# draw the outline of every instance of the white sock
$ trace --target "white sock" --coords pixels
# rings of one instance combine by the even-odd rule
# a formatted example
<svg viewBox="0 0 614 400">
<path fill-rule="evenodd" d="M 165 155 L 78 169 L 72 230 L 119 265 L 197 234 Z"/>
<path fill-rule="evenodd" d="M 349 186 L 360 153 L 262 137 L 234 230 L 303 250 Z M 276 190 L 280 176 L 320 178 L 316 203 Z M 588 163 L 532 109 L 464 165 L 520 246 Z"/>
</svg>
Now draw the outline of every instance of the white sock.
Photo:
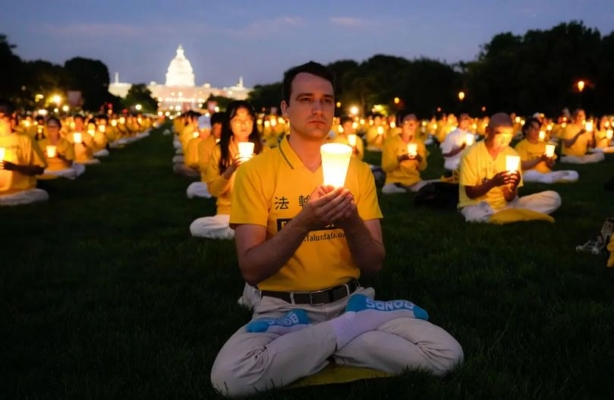
<svg viewBox="0 0 614 400">
<path fill-rule="evenodd" d="M 428 316 L 426 311 L 406 300 L 380 301 L 375 301 L 362 294 L 358 294 L 351 297 L 346 307 L 346 312 L 342 315 L 327 322 L 333 327 L 337 340 L 337 349 L 340 349 L 356 337 L 364 333 L 375 330 L 381 325 L 393 319 L 405 317 L 427 320 Z"/>
</svg>

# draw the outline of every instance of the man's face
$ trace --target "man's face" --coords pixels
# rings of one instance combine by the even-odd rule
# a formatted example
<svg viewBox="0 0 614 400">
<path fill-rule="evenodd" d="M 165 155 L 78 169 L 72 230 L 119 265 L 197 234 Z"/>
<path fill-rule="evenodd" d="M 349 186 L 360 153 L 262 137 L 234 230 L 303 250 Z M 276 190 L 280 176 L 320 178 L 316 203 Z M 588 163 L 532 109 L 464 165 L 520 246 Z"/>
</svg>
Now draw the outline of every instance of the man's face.
<svg viewBox="0 0 614 400">
<path fill-rule="evenodd" d="M 235 140 L 247 140 L 253 129 L 254 120 L 246 108 L 239 108 L 231 119 L 230 124 L 232 132 L 235 137 Z"/>
<path fill-rule="evenodd" d="M 281 107 L 283 112 L 289 119 L 292 131 L 298 135 L 306 139 L 311 139 L 320 141 L 327 136 L 331 128 L 334 115 L 334 109 L 335 105 L 333 87 L 331 83 L 325 79 L 308 73 L 300 73 L 292 80 L 290 99 L 288 104 L 283 100 Z"/>
<path fill-rule="evenodd" d="M 214 137 L 219 139 L 221 136 L 222 128 L 222 124 L 220 123 L 215 123 L 212 127 L 212 131 L 211 131 Z"/>
<path fill-rule="evenodd" d="M 50 120 L 47 124 L 47 132 L 50 137 L 54 138 L 54 139 L 59 137 L 60 130 L 60 126 L 58 125 L 56 121 Z"/>
<path fill-rule="evenodd" d="M 74 120 L 75 124 L 75 130 L 80 131 L 82 131 L 83 130 L 84 122 L 81 118 L 77 118 Z"/>
<path fill-rule="evenodd" d="M 469 127 L 471 122 L 470 118 L 466 117 L 461 117 L 460 121 L 459 122 L 459 128 L 462 130 L 468 130 Z"/>
<path fill-rule="evenodd" d="M 353 134 L 355 134 L 355 130 L 352 122 L 347 122 L 342 125 L 342 126 L 344 134 L 348 135 Z"/>
<path fill-rule="evenodd" d="M 402 122 L 402 126 L 403 134 L 406 135 L 414 136 L 417 126 L 417 120 L 412 117 L 405 117 Z"/>
<path fill-rule="evenodd" d="M 493 128 L 488 126 L 487 131 L 488 135 L 487 146 L 493 150 L 499 152 L 506 148 L 512 140 L 513 136 L 513 127 L 509 126 L 498 126 Z"/>
<path fill-rule="evenodd" d="M 577 124 L 584 124 L 584 123 L 586 119 L 586 115 L 584 111 L 580 111 L 576 114 L 574 122 Z"/>
<path fill-rule="evenodd" d="M 537 122 L 532 122 L 528 128 L 526 132 L 526 136 L 528 140 L 533 141 L 538 140 L 539 138 L 540 127 Z"/>
<path fill-rule="evenodd" d="M 1 112 L 0 112 L 0 136 L 6 136 L 12 133 L 12 118 L 9 114 L 5 114 Z"/>
</svg>

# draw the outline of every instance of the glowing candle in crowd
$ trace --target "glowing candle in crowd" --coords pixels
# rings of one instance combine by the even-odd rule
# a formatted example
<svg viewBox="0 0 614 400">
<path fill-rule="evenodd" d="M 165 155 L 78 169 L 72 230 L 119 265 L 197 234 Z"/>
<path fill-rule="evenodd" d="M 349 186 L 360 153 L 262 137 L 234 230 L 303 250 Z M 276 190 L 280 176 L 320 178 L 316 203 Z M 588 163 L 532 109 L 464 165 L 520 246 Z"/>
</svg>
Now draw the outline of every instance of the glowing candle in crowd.
<svg viewBox="0 0 614 400">
<path fill-rule="evenodd" d="M 607 140 L 610 140 L 611 141 L 613 137 L 614 131 L 612 129 L 608 129 L 606 132 L 606 136 Z"/>
<path fill-rule="evenodd" d="M 604 126 L 604 128 L 608 128 L 610 127 L 610 123 L 609 121 L 605 121 Z"/>
<path fill-rule="evenodd" d="M 193 138 L 198 138 L 200 134 L 198 131 L 194 131 L 196 132 L 193 132 Z"/>
<path fill-rule="evenodd" d="M 215 140 L 216 144 L 220 142 L 220 138 L 216 138 Z"/>
<path fill-rule="evenodd" d="M 122 117 L 119 119 L 119 123 L 122 124 L 124 124 L 126 120 L 124 119 L 126 118 Z"/>
<path fill-rule="evenodd" d="M 111 124 L 114 128 L 117 124 L 117 120 L 115 119 L 114 119 L 112 121 L 111 119 Z"/>
<path fill-rule="evenodd" d="M 396 124 L 394 121 L 390 123 L 390 128 L 394 129 L 395 127 L 396 129 Z"/>
<path fill-rule="evenodd" d="M 26 127 L 30 127 L 31 124 L 30 121 L 26 120 L 25 122 L 24 120 L 24 126 Z"/>
<path fill-rule="evenodd" d="M 0 148 L 0 161 L 4 161 L 5 159 L 6 149 L 4 148 Z"/>
<path fill-rule="evenodd" d="M 544 141 L 546 136 L 546 135 L 545 131 L 540 131 L 539 134 L 539 141 Z"/>
<path fill-rule="evenodd" d="M 239 142 L 238 145 L 239 154 L 240 158 L 249 158 L 253 155 L 254 147 L 254 143 L 252 142 Z"/>
<path fill-rule="evenodd" d="M 365 120 L 364 119 L 360 119 L 360 125 L 364 125 L 365 124 Z"/>
<path fill-rule="evenodd" d="M 351 134 L 349 135 L 348 136 L 348 142 L 350 146 L 355 147 L 356 145 L 357 140 L 357 136 L 355 134 Z"/>
<path fill-rule="evenodd" d="M 75 144 L 79 144 L 82 143 L 82 134 L 80 132 L 77 132 L 73 133 L 73 139 Z"/>
<path fill-rule="evenodd" d="M 377 128 L 377 131 L 378 135 L 382 135 L 384 132 L 383 126 L 382 128 L 381 126 Z"/>
<path fill-rule="evenodd" d="M 547 144 L 545 148 L 545 155 L 550 158 L 551 158 L 554 156 L 555 150 L 555 145 L 551 144 Z"/>
<path fill-rule="evenodd" d="M 417 154 L 417 144 L 415 143 L 408 143 L 407 146 L 407 153 L 411 156 L 416 156 Z"/>
<path fill-rule="evenodd" d="M 465 138 L 465 142 L 467 146 L 471 146 L 474 143 L 475 137 L 473 134 L 469 133 L 470 134 L 467 134 Z"/>
<path fill-rule="evenodd" d="M 520 162 L 520 158 L 519 156 L 507 155 L 506 158 L 506 170 L 509 171 L 517 171 L 519 170 Z"/>
<path fill-rule="evenodd" d="M 358 124 L 357 122 L 353 122 L 352 127 L 353 125 L 353 129 L 357 129 L 358 128 Z"/>
<path fill-rule="evenodd" d="M 592 121 L 589 121 L 585 122 L 585 130 L 588 132 L 592 132 L 593 130 L 593 123 Z"/>
<path fill-rule="evenodd" d="M 270 127 L 271 124 L 270 121 L 269 122 L 268 120 L 264 122 L 264 127 L 266 128 Z"/>
<path fill-rule="evenodd" d="M 94 137 L 95 135 L 95 130 L 93 129 L 88 129 L 87 132 L 90 136 Z"/>
<path fill-rule="evenodd" d="M 99 125 L 98 128 L 101 133 L 105 133 L 106 131 L 106 125 Z"/>
<path fill-rule="evenodd" d="M 272 119 L 270 122 L 270 124 L 273 128 L 274 127 L 277 125 L 277 121 L 276 119 Z"/>
<path fill-rule="evenodd" d="M 341 133 L 345 132 L 344 131 L 343 127 L 341 126 L 338 127 L 338 132 Z"/>
<path fill-rule="evenodd" d="M 321 146 L 320 152 L 322 159 L 323 183 L 325 185 L 331 185 L 336 188 L 344 186 L 345 181 L 350 160 L 353 151 L 351 147 L 347 145 L 338 143 L 329 143 Z"/>
<path fill-rule="evenodd" d="M 46 146 L 46 153 L 48 158 L 52 158 L 56 157 L 57 153 L 57 149 L 56 146 L 48 145 L 50 146 Z"/>
</svg>

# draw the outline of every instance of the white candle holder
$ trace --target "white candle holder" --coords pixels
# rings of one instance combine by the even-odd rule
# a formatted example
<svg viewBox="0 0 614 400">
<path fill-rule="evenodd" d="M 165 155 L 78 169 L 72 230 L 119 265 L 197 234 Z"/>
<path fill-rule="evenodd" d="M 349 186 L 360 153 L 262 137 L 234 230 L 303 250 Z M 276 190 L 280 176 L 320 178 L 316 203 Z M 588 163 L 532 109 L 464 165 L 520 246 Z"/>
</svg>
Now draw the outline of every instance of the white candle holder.
<svg viewBox="0 0 614 400">
<path fill-rule="evenodd" d="M 348 142 L 350 146 L 355 147 L 357 142 L 357 136 L 355 134 L 352 134 L 348 135 Z"/>
<path fill-rule="evenodd" d="M 611 141 L 614 135 L 614 131 L 612 129 L 608 129 L 606 132 L 606 136 L 607 140 Z"/>
<path fill-rule="evenodd" d="M 325 185 L 330 185 L 336 188 L 344 186 L 348 168 L 352 154 L 352 147 L 344 144 L 336 143 L 329 143 L 321 146 L 320 151 L 322 159 L 323 183 Z"/>
<path fill-rule="evenodd" d="M 592 132 L 593 130 L 593 122 L 591 121 L 587 121 L 585 124 L 585 130 L 588 132 Z"/>
<path fill-rule="evenodd" d="M 82 142 L 82 134 L 80 132 L 77 132 L 73 133 L 73 140 L 75 144 L 81 144 Z"/>
<path fill-rule="evenodd" d="M 470 134 L 467 134 L 465 138 L 465 142 L 467 146 L 471 146 L 474 142 L 475 141 L 475 137 L 474 135 L 469 133 Z"/>
<path fill-rule="evenodd" d="M 0 161 L 5 161 L 6 151 L 6 149 L 4 148 L 0 148 Z"/>
<path fill-rule="evenodd" d="M 539 134 L 539 141 L 544 141 L 546 137 L 546 135 L 545 131 L 540 131 Z"/>
<path fill-rule="evenodd" d="M 407 152 L 409 156 L 413 156 L 412 157 L 417 155 L 417 144 L 415 143 L 408 143 L 407 146 Z"/>
<path fill-rule="evenodd" d="M 238 149 L 240 158 L 249 158 L 253 155 L 254 147 L 254 143 L 250 142 L 241 142 L 239 143 L 238 144 Z"/>
<path fill-rule="evenodd" d="M 506 170 L 509 171 L 517 171 L 519 170 L 520 162 L 520 158 L 519 156 L 507 155 L 506 158 Z"/>
<path fill-rule="evenodd" d="M 56 157 L 57 153 L 57 148 L 56 146 L 48 145 L 50 146 L 46 146 L 46 153 L 48 158 L 52 158 Z"/>
<path fill-rule="evenodd" d="M 554 155 L 556 146 L 552 144 L 547 144 L 545 148 L 545 154 L 548 158 L 552 158 Z"/>
</svg>

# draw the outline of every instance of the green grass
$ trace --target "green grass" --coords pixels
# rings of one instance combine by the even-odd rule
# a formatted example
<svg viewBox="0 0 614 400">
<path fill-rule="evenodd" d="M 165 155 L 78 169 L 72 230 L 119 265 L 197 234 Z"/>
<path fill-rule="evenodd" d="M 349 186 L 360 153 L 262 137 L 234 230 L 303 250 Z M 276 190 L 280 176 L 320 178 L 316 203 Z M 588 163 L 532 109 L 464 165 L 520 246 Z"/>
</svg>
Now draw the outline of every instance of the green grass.
<svg viewBox="0 0 614 400">
<path fill-rule="evenodd" d="M 188 181 L 173 175 L 171 137 L 154 132 L 151 137 L 114 152 L 101 165 L 88 167 L 86 174 L 76 181 L 54 180 L 39 184 L 51 194 L 47 204 L 0 209 L 0 399 L 217 398 L 209 382 L 210 368 L 218 351 L 229 336 L 250 317 L 236 303 L 243 285 L 236 263 L 233 243 L 192 239 L 187 228 L 194 218 L 215 213 L 214 200 L 185 199 Z M 467 361 L 458 371 L 443 379 L 412 372 L 400 377 L 269 393 L 260 398 L 459 399 L 613 398 L 614 394 L 614 270 L 605 268 L 605 257 L 576 253 L 575 246 L 595 237 L 605 218 L 614 215 L 614 194 L 601 188 L 614 171 L 614 157 L 609 155 L 604 164 L 579 167 L 581 182 L 554 186 L 564 199 L 561 209 L 555 213 L 556 223 L 532 222 L 500 226 L 465 224 L 458 213 L 413 207 L 413 195 L 380 196 L 387 256 L 384 270 L 377 279 L 365 282 L 376 287 L 379 299 L 409 298 L 430 312 L 432 322 L 451 332 L 463 346 Z M 440 152 L 432 147 L 426 177 L 435 178 L 442 173 Z M 523 190 L 527 194 L 553 187 L 528 183 Z M 378 162 L 378 154 L 368 154 L 369 162 Z"/>
</svg>

